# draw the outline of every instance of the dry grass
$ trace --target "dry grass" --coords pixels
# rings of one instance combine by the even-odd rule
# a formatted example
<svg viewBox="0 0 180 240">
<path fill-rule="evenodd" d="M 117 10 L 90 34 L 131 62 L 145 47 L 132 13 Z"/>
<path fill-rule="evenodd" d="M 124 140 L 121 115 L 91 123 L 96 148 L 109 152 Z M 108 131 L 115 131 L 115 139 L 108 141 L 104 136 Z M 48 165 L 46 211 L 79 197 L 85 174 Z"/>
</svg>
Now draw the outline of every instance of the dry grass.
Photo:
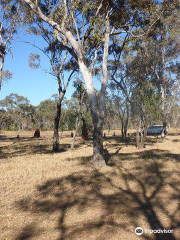
<svg viewBox="0 0 180 240">
<path fill-rule="evenodd" d="M 76 147 L 73 153 L 69 148 L 71 142 L 70 133 L 66 132 L 61 141 L 63 151 L 52 154 L 52 133 L 43 131 L 41 139 L 32 139 L 32 133 L 20 133 L 21 138 L 17 140 L 15 132 L 5 132 L 0 134 L 0 174 L 1 182 L 0 189 L 1 193 L 0 198 L 1 209 L 0 240 L 7 240 L 77 240 L 135 240 L 139 239 L 152 240 L 180 240 L 180 133 L 172 130 L 163 143 L 153 138 L 149 138 L 146 148 L 142 150 L 136 149 L 133 144 L 133 139 L 129 139 L 128 143 L 122 143 L 118 137 L 114 140 L 110 135 L 105 140 L 104 144 L 111 154 L 109 166 L 101 170 L 94 169 L 92 162 L 92 140 L 84 142 L 78 137 Z M 138 236 L 133 232 L 137 226 L 148 229 L 174 229 L 173 235 L 165 234 L 145 234 Z"/>
</svg>

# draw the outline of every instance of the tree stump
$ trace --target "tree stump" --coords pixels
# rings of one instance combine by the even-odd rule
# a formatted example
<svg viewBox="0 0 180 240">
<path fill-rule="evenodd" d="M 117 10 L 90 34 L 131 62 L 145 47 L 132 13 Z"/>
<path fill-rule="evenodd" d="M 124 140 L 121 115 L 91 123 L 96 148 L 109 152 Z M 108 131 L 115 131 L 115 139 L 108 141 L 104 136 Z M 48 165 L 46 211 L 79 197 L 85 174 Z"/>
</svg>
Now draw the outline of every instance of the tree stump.
<svg viewBox="0 0 180 240">
<path fill-rule="evenodd" d="M 40 129 L 36 129 L 35 133 L 34 134 L 34 138 L 40 138 Z"/>
<path fill-rule="evenodd" d="M 20 133 L 19 135 L 20 131 L 18 131 L 17 137 L 19 140 L 20 137 Z"/>
</svg>

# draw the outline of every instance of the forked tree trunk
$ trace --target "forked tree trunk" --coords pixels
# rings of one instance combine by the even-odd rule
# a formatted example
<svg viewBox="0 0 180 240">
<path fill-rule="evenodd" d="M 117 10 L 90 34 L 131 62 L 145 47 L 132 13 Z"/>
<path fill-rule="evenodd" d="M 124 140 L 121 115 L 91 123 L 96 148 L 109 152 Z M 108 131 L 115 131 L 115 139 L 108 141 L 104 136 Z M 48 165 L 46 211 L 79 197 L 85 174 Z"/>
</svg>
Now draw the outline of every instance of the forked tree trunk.
<svg viewBox="0 0 180 240">
<path fill-rule="evenodd" d="M 106 89 L 108 81 L 108 71 L 107 67 L 108 55 L 109 48 L 110 28 L 109 18 L 107 15 L 106 22 L 106 31 L 104 39 L 104 45 L 103 64 L 102 69 L 103 67 L 103 75 L 99 101 L 98 101 L 94 87 L 94 85 L 92 75 L 92 71 L 87 68 L 84 57 L 78 49 L 77 48 L 78 54 L 78 61 L 87 89 L 87 93 L 89 98 L 91 109 L 94 130 L 93 135 L 93 149 L 94 161 L 94 165 L 96 168 L 100 168 L 106 166 L 106 164 L 105 160 L 103 156 L 103 128 L 105 113 L 105 99 Z M 93 69 L 93 64 L 92 66 L 92 70 Z"/>
<path fill-rule="evenodd" d="M 44 21 L 50 25 L 55 29 L 64 35 L 65 39 L 63 41 L 59 40 L 61 43 L 65 42 L 65 46 L 67 47 L 66 39 L 72 46 L 72 48 L 68 46 L 68 51 L 78 62 L 79 67 L 83 76 L 83 78 L 86 84 L 87 92 L 90 102 L 93 121 L 94 129 L 94 144 L 93 142 L 94 150 L 94 155 L 95 165 L 100 166 L 105 166 L 105 161 L 103 157 L 103 146 L 102 142 L 103 138 L 102 129 L 104 120 L 100 121 L 100 117 L 98 115 L 99 107 L 101 107 L 101 112 L 103 116 L 105 109 L 103 105 L 105 104 L 105 99 L 106 89 L 108 81 L 108 72 L 107 65 L 109 45 L 110 31 L 110 24 L 109 15 L 110 11 L 108 11 L 106 18 L 106 30 L 104 38 L 104 43 L 103 66 L 103 76 L 100 94 L 100 104 L 98 107 L 98 102 L 96 94 L 92 77 L 92 74 L 95 61 L 94 60 L 89 70 L 86 59 L 84 53 L 83 44 L 81 44 L 77 41 L 72 32 L 68 29 L 64 27 L 64 20 L 63 23 L 59 24 L 54 21 L 50 18 L 45 16 L 41 10 L 37 7 L 37 3 L 33 3 L 32 1 L 28 0 L 24 0 L 31 8 L 40 18 L 40 19 Z M 59 134 L 56 132 L 56 136 Z M 93 59 L 96 60 L 96 57 Z"/>
<path fill-rule="evenodd" d="M 56 115 L 55 117 L 54 124 L 54 128 L 53 143 L 53 151 L 56 152 L 59 150 L 59 125 L 61 113 L 61 102 L 60 99 L 57 103 Z"/>
<path fill-rule="evenodd" d="M 87 93 L 89 98 L 91 109 L 92 118 L 93 122 L 93 151 L 94 165 L 96 168 L 100 168 L 106 166 L 106 164 L 105 160 L 103 156 L 103 127 L 104 119 L 102 116 L 100 119 L 100 113 L 99 115 L 100 110 L 98 107 L 98 101 L 96 95 L 95 90 L 93 86 L 92 75 L 84 63 L 80 61 L 79 64 L 80 67 L 85 81 L 87 86 Z"/>
</svg>

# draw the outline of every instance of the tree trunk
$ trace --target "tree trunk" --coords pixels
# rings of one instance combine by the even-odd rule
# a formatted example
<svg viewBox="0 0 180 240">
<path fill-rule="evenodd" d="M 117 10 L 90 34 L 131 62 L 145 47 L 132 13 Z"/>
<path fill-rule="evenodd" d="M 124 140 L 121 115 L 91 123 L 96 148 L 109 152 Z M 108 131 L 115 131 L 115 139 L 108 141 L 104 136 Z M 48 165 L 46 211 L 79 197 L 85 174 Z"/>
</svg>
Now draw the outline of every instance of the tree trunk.
<svg viewBox="0 0 180 240">
<path fill-rule="evenodd" d="M 79 63 L 82 73 L 84 79 L 87 87 L 87 93 L 89 98 L 91 111 L 93 123 L 93 150 L 94 166 L 98 168 L 100 168 L 106 165 L 105 158 L 104 160 L 103 153 L 103 122 L 104 124 L 103 116 L 100 120 L 99 113 L 101 111 L 98 106 L 98 101 L 96 95 L 95 90 L 93 86 L 92 75 L 84 63 L 85 62 L 80 61 Z M 100 114 L 103 115 L 103 114 L 104 113 Z"/>
<path fill-rule="evenodd" d="M 125 118 L 121 119 L 121 127 L 122 141 L 125 141 L 127 136 L 128 121 L 128 118 L 124 119 Z"/>
<path fill-rule="evenodd" d="M 163 128 L 161 136 L 161 139 L 164 139 L 165 135 L 165 131 L 167 123 L 166 122 L 166 111 L 165 107 L 166 95 L 166 88 L 165 73 L 165 63 L 166 65 L 165 58 L 165 48 L 163 45 L 162 52 L 162 77 L 161 90 L 162 106 L 162 116 Z"/>
<path fill-rule="evenodd" d="M 124 140 L 126 140 L 127 134 L 128 122 L 127 118 L 125 121 L 124 128 Z"/>
<path fill-rule="evenodd" d="M 137 124 L 136 129 L 136 147 L 139 148 L 140 146 L 140 138 L 139 134 L 140 130 L 140 120 L 137 120 L 136 126 Z"/>
<path fill-rule="evenodd" d="M 61 113 L 61 103 L 60 99 L 57 103 L 56 115 L 55 117 L 54 124 L 55 122 L 54 128 L 53 143 L 53 151 L 56 152 L 59 150 L 59 125 Z"/>
<path fill-rule="evenodd" d="M 129 110 L 128 101 L 126 98 L 126 110 L 127 114 L 124 126 L 124 130 L 125 138 L 126 140 L 128 127 L 129 119 Z"/>
<path fill-rule="evenodd" d="M 0 58 L 0 90 L 1 92 L 2 84 L 3 73 L 4 61 L 4 54 L 0 52 L 1 57 Z"/>
<path fill-rule="evenodd" d="M 122 141 L 124 141 L 124 119 L 121 119 L 121 129 Z"/>
<path fill-rule="evenodd" d="M 148 124 L 146 119 L 145 121 L 144 129 L 143 133 L 142 146 L 144 149 L 145 145 L 145 144 L 147 136 Z"/>
<path fill-rule="evenodd" d="M 93 114 L 93 127 L 94 125 L 93 134 L 93 148 L 94 162 L 94 166 L 97 168 L 101 168 L 105 166 L 106 166 L 106 164 L 105 160 L 103 156 L 103 122 L 97 114 Z"/>
<path fill-rule="evenodd" d="M 138 122 L 137 126 L 136 135 L 136 144 L 137 148 L 139 148 L 140 149 L 145 147 L 145 143 L 147 135 L 147 132 L 148 126 L 146 118 L 144 121 L 140 119 Z"/>
<path fill-rule="evenodd" d="M 88 138 L 88 133 L 86 123 L 84 117 L 82 117 L 83 126 L 82 127 L 82 138 L 83 140 L 87 140 Z"/>
<path fill-rule="evenodd" d="M 80 121 L 79 120 L 79 111 L 78 114 L 76 118 L 75 130 L 73 132 L 73 137 L 71 147 L 72 151 L 74 148 L 75 140 L 79 126 Z"/>
<path fill-rule="evenodd" d="M 92 69 L 89 71 L 84 54 L 83 44 L 80 44 L 76 39 L 76 38 L 70 30 L 66 28 L 62 25 L 57 23 L 51 19 L 45 16 L 37 5 L 31 1 L 27 0 L 24 0 L 30 7 L 40 18 L 42 20 L 50 25 L 59 32 L 63 34 L 65 38 L 63 42 L 69 42 L 72 46 L 72 48 L 68 46 L 68 51 L 78 62 L 79 67 L 83 76 L 83 78 L 86 84 L 87 92 L 89 98 L 93 119 L 94 131 L 96 131 L 97 129 L 97 133 L 94 132 L 94 153 L 95 153 L 94 157 L 95 161 L 97 158 L 97 165 L 104 165 L 105 161 L 101 153 L 103 148 L 102 139 L 103 139 L 102 130 L 104 120 L 100 121 L 100 117 L 93 117 L 99 113 L 97 112 L 101 112 L 101 115 L 104 115 L 104 109 L 106 89 L 108 81 L 108 73 L 107 64 L 109 48 L 110 30 L 110 24 L 109 15 L 110 11 L 108 11 L 106 18 L 106 30 L 104 38 L 104 43 L 103 66 L 103 77 L 101 87 L 99 105 L 97 98 L 92 77 L 93 63 L 91 65 Z M 61 38 L 59 41 L 62 43 Z M 96 118 L 97 122 L 94 121 Z M 63 46 L 67 46 L 66 44 Z M 101 144 L 98 143 L 101 142 Z M 103 162 L 103 164 L 100 163 Z"/>
<path fill-rule="evenodd" d="M 108 135 L 110 135 L 111 127 L 108 123 Z"/>
</svg>

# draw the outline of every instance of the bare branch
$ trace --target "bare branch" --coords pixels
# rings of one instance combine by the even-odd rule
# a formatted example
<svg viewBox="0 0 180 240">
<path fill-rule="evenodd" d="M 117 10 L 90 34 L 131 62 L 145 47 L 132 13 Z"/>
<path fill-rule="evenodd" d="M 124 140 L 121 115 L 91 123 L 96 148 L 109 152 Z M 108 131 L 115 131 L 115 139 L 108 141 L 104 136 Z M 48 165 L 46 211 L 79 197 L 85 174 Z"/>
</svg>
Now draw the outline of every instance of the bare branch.
<svg viewBox="0 0 180 240">
<path fill-rule="evenodd" d="M 62 70 L 67 57 L 68 52 L 66 50 L 66 52 L 60 66 L 58 72 L 59 75 Z"/>
<path fill-rule="evenodd" d="M 65 27 L 65 21 L 67 20 L 68 14 L 67 1 L 68 0 L 64 0 L 64 13 L 63 20 L 61 26 L 62 24 L 62 29 L 66 28 Z"/>
<path fill-rule="evenodd" d="M 79 42 L 80 42 L 80 36 L 79 31 L 77 25 L 77 23 L 73 12 L 72 10 L 72 15 L 73 21 L 75 25 L 77 37 Z"/>
<path fill-rule="evenodd" d="M 101 96 L 103 97 L 105 93 L 106 85 L 107 87 L 108 77 L 108 72 L 107 65 L 109 50 L 109 46 L 110 30 L 110 25 L 109 18 L 107 15 L 106 24 L 106 30 L 104 44 L 103 62 L 103 78 L 101 88 Z"/>
<path fill-rule="evenodd" d="M 99 13 L 103 6 L 103 4 L 104 0 L 102 0 L 97 10 L 95 15 L 98 16 Z"/>
<path fill-rule="evenodd" d="M 23 43 L 28 44 L 39 50 L 45 54 L 48 58 L 50 60 L 51 60 L 47 53 L 45 52 L 46 51 L 36 45 L 30 42 L 26 41 L 24 41 L 14 40 L 14 41 Z"/>
<path fill-rule="evenodd" d="M 114 32 L 111 32 L 111 34 L 112 36 L 121 34 L 122 33 L 128 33 L 134 38 L 140 38 L 148 34 L 157 21 L 161 18 L 160 17 L 154 21 L 150 26 L 147 31 L 142 34 L 138 35 L 134 35 L 131 31 L 127 30 L 128 31 L 123 30 L 116 32 L 112 31 Z"/>
<path fill-rule="evenodd" d="M 77 68 L 75 68 L 71 73 L 68 78 L 68 80 L 64 89 L 65 93 L 66 91 L 72 77 L 75 72 L 76 72 Z"/>
<path fill-rule="evenodd" d="M 45 16 L 40 9 L 37 4 L 32 3 L 32 1 L 30 0 L 21 0 L 21 2 L 23 2 L 27 3 L 30 8 L 31 8 L 33 12 L 37 14 L 41 19 L 50 25 L 54 28 L 59 32 L 63 34 L 64 36 L 65 34 L 63 33 L 65 33 L 63 29 L 60 26 L 60 25 L 51 19 Z"/>
</svg>

